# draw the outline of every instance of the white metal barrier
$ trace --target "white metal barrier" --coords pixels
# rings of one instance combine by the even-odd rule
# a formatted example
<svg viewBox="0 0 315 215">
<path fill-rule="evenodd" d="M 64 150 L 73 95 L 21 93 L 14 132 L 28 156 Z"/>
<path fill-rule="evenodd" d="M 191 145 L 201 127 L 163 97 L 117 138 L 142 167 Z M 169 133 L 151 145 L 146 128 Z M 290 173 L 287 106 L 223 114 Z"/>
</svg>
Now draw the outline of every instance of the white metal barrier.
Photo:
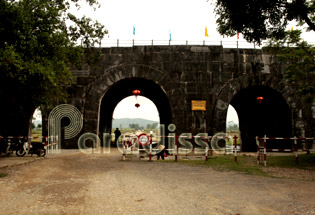
<svg viewBox="0 0 315 215">
<path fill-rule="evenodd" d="M 313 140 L 313 149 L 314 151 L 315 139 L 314 137 L 307 137 L 297 138 L 296 136 L 294 137 L 282 138 L 284 137 L 267 137 L 266 135 L 263 137 L 256 137 L 257 153 L 257 164 L 264 164 L 262 165 L 266 166 L 267 155 L 267 151 L 272 152 L 291 152 L 295 153 L 295 157 L 297 165 L 299 162 L 298 153 L 299 149 L 298 148 L 298 144 L 297 140 Z M 293 148 L 281 149 L 277 148 L 271 149 L 267 149 L 267 140 L 294 140 L 294 146 Z M 310 149 L 303 150 L 303 149 L 300 151 L 310 151 Z M 263 140 L 263 143 L 260 143 L 259 140 Z"/>
<path fill-rule="evenodd" d="M 234 159 L 236 163 L 237 159 L 237 151 L 239 150 L 237 147 L 237 141 L 238 137 L 236 136 L 233 137 L 233 145 L 230 147 L 226 147 L 218 149 L 211 149 L 209 144 L 210 140 L 215 139 L 232 139 L 232 136 L 209 136 L 205 137 L 199 136 L 191 136 L 191 138 L 203 138 L 207 142 L 207 146 L 203 148 L 197 148 L 187 149 L 179 146 L 178 141 L 179 137 L 184 138 L 190 138 L 187 136 L 154 136 L 159 138 L 164 137 L 168 138 L 169 137 L 174 139 L 175 143 L 173 148 L 163 149 L 170 154 L 174 155 L 174 161 L 178 161 L 179 157 L 183 156 L 187 158 L 188 154 L 191 156 L 198 156 L 202 155 L 207 162 L 209 156 L 209 152 L 215 151 L 219 151 L 225 154 L 230 154 L 234 153 Z M 123 149 L 122 150 L 122 159 L 126 161 L 126 156 L 129 154 L 138 154 L 140 159 L 140 152 L 145 152 L 149 154 L 149 161 L 151 161 L 153 156 L 157 152 L 162 151 L 156 148 L 158 147 L 152 148 L 154 144 L 160 145 L 157 143 L 153 144 L 153 135 L 148 136 L 147 134 L 147 139 L 145 139 L 145 143 L 138 142 L 141 141 L 139 137 L 144 134 L 137 135 L 133 134 L 128 136 L 124 135 L 122 142 Z M 188 153 L 193 152 L 193 155 Z"/>
</svg>

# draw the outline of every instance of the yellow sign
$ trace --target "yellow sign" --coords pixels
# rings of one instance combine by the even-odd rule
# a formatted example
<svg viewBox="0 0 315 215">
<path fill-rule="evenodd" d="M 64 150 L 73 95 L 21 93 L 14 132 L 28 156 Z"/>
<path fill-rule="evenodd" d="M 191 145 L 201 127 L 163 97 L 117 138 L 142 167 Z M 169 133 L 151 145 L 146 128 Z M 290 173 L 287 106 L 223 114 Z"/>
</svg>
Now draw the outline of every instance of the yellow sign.
<svg viewBox="0 0 315 215">
<path fill-rule="evenodd" d="M 202 111 L 206 111 L 206 101 L 204 100 L 192 100 L 191 102 L 192 106 L 192 110 L 194 111 L 198 111 L 198 110 Z"/>
</svg>

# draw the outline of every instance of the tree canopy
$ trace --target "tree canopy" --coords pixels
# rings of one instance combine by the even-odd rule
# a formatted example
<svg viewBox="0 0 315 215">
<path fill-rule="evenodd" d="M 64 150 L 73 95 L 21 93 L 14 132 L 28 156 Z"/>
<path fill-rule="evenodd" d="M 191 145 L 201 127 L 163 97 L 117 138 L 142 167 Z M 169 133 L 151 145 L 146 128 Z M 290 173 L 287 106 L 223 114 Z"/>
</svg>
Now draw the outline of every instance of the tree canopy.
<svg viewBox="0 0 315 215">
<path fill-rule="evenodd" d="M 265 49 L 274 54 L 275 54 L 280 61 L 284 66 L 285 73 L 285 77 L 288 82 L 295 86 L 297 90 L 297 94 L 305 99 L 310 102 L 315 101 L 315 47 L 309 44 L 300 37 L 301 31 L 297 30 L 285 32 L 285 37 L 281 40 L 271 39 L 268 41 L 268 45 Z"/>
<path fill-rule="evenodd" d="M 215 13 L 217 16 L 216 22 L 218 25 L 218 31 L 221 35 L 232 36 L 238 33 L 242 33 L 245 39 L 249 42 L 253 42 L 261 44 L 262 40 L 273 38 L 280 39 L 284 38 L 287 25 L 291 21 L 295 21 L 300 25 L 306 24 L 308 30 L 315 31 L 315 0 L 243 0 L 239 1 L 231 0 L 216 0 L 215 5 Z"/>
<path fill-rule="evenodd" d="M 16 128 L 16 124 L 22 121 L 29 120 L 36 107 L 43 104 L 47 105 L 52 103 L 57 100 L 62 100 L 66 98 L 67 94 L 67 88 L 74 80 L 69 68 L 71 65 L 80 66 L 84 52 L 89 51 L 96 43 L 102 39 L 107 32 L 102 24 L 93 21 L 87 17 L 77 17 L 69 12 L 70 6 L 74 5 L 78 6 L 79 0 L 0 0 L 0 84 L 0 98 L 2 104 L 0 108 L 0 134 L 9 133 Z M 85 0 L 92 7 L 100 6 L 96 0 Z M 85 48 L 78 46 L 78 41 L 81 41 Z"/>
</svg>

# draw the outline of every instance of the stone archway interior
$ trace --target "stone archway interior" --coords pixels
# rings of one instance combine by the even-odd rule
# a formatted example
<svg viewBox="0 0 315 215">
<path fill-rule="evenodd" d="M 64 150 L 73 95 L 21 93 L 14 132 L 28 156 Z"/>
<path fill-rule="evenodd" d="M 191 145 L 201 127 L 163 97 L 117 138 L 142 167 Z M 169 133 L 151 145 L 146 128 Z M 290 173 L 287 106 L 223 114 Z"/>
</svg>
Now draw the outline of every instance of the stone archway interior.
<svg viewBox="0 0 315 215">
<path fill-rule="evenodd" d="M 147 79 L 141 78 L 126 78 L 115 83 L 109 88 L 102 99 L 101 104 L 100 111 L 99 130 L 100 134 L 105 133 L 110 133 L 112 129 L 112 119 L 114 110 L 117 104 L 123 99 L 127 97 L 132 95 L 132 91 L 136 89 L 141 90 L 141 95 L 151 100 L 155 105 L 159 113 L 160 119 L 160 124 L 167 125 L 171 123 L 171 112 L 170 105 L 168 99 L 166 95 L 159 85 L 152 81 Z"/>
<path fill-rule="evenodd" d="M 242 151 L 257 151 L 255 137 L 267 135 L 267 137 L 290 137 L 292 133 L 291 112 L 288 105 L 282 95 L 277 91 L 269 87 L 259 86 L 250 87 L 240 90 L 233 98 L 230 104 L 235 108 L 239 117 L 239 121 L 242 143 Z M 276 141 L 267 141 L 267 148 L 290 148 L 289 143 L 284 141 Z M 263 99 L 260 104 L 256 97 L 262 97 Z"/>
</svg>

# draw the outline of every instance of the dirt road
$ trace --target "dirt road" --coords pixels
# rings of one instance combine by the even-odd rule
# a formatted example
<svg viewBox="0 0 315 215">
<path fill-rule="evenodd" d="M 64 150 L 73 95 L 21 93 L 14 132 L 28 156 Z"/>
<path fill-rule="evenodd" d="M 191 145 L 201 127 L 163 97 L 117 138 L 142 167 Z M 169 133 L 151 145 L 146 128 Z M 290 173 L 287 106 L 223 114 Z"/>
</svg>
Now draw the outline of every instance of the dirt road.
<svg viewBox="0 0 315 215">
<path fill-rule="evenodd" d="M 1 214 L 315 214 L 315 182 L 306 180 L 275 178 L 247 175 L 231 172 L 220 172 L 204 167 L 194 167 L 180 164 L 154 161 L 153 162 L 134 160 L 121 161 L 121 157 L 117 152 L 110 155 L 98 154 L 88 155 L 76 153 L 68 155 L 51 156 L 23 165 L 1 169 L 1 171 L 9 173 L 8 177 L 0 178 L 0 208 Z"/>
</svg>

